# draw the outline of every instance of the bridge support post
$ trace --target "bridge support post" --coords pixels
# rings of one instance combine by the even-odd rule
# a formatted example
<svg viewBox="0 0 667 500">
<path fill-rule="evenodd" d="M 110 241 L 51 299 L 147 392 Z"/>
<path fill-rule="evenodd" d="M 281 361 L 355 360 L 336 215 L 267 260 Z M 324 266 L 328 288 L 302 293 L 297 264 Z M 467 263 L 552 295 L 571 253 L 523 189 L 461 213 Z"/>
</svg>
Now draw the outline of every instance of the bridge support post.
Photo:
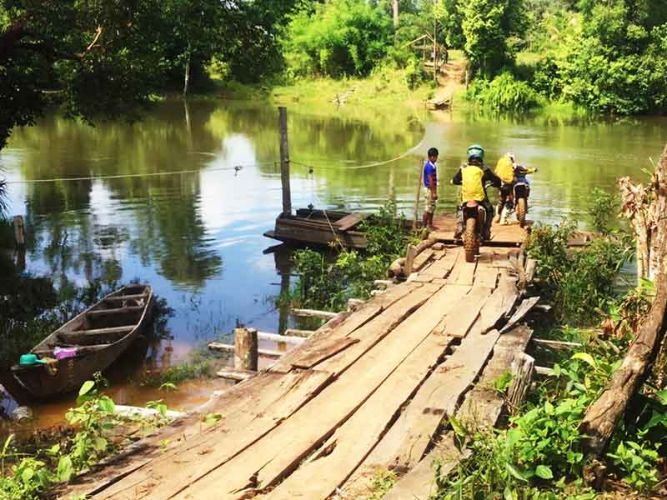
<svg viewBox="0 0 667 500">
<path fill-rule="evenodd" d="M 282 189 L 282 193 L 283 215 L 291 215 L 291 200 L 290 177 L 290 165 L 288 141 L 287 122 L 287 109 L 284 107 L 279 107 L 280 148 L 281 179 Z"/>
<path fill-rule="evenodd" d="M 257 371 L 258 367 L 258 333 L 256 329 L 246 328 L 235 328 L 235 335 L 234 365 L 236 370 L 246 370 Z"/>
</svg>

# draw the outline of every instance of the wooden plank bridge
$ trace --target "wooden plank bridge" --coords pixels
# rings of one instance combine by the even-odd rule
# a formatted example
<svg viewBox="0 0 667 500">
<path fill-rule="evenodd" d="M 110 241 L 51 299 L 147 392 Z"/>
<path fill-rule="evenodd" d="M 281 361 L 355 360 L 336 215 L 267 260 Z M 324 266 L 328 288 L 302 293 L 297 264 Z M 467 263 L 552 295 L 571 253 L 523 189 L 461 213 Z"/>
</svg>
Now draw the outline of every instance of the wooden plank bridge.
<svg viewBox="0 0 667 500">
<path fill-rule="evenodd" d="M 68 489 L 66 494 L 85 494 L 91 498 L 126 499 L 149 498 L 236 499 L 256 496 L 274 499 L 324 499 L 334 495 L 345 498 L 364 498 L 379 471 L 393 470 L 401 477 L 388 498 L 427 498 L 434 479 L 433 464 L 437 459 L 445 470 L 462 458 L 448 431 L 448 419 L 454 415 L 473 424 L 494 426 L 507 400 L 492 385 L 504 372 L 521 369 L 532 330 L 520 324 L 503 334 L 499 332 L 522 301 L 526 271 L 521 251 L 515 247 L 484 247 L 476 263 L 465 263 L 461 247 L 440 243 L 429 248 L 406 282 L 393 285 L 352 311 L 339 314 L 271 366 L 214 399 L 200 414 L 187 417 L 139 444 L 138 448 Z M 202 414 L 219 414 L 219 420 L 210 425 L 202 424 Z M 522 239 L 523 231 L 516 226 L 514 238 Z"/>
</svg>

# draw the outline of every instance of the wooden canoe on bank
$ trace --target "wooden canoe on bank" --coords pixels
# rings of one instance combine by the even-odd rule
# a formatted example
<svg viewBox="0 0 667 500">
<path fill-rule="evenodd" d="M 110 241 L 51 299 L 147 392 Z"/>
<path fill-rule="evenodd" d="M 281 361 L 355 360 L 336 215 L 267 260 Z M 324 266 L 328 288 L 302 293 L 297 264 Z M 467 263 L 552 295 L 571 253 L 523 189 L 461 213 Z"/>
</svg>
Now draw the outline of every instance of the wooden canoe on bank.
<svg viewBox="0 0 667 500">
<path fill-rule="evenodd" d="M 49 359 L 48 364 L 18 365 L 12 366 L 12 372 L 18 383 L 35 398 L 42 399 L 78 390 L 83 382 L 90 379 L 94 373 L 104 371 L 129 347 L 150 320 L 152 309 L 153 295 L 151 287 L 144 285 L 129 285 L 108 295 L 100 301 L 62 326 L 33 348 L 31 352 L 43 359 Z M 54 352 L 55 348 L 76 348 L 76 354 L 72 357 L 56 360 Z"/>
</svg>

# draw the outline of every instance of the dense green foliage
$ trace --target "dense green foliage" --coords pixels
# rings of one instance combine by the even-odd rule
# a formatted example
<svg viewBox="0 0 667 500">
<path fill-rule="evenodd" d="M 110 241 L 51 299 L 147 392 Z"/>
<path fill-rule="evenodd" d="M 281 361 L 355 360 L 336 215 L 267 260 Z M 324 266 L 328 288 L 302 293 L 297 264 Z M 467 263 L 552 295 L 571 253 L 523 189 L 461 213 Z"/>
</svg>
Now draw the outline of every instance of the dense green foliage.
<svg viewBox="0 0 667 500">
<path fill-rule="evenodd" d="M 520 412 L 511 418 L 507 429 L 493 432 L 462 426 L 457 420 L 451 423 L 460 440 L 471 448 L 472 456 L 464 460 L 454 476 L 439 478 L 439 490 L 437 498 L 535 498 L 554 499 L 568 497 L 595 498 L 596 494 L 583 480 L 589 459 L 584 455 L 582 446 L 584 438 L 579 429 L 585 410 L 600 394 L 612 372 L 619 363 L 618 352 L 626 345 L 622 340 L 606 341 L 593 338 L 585 346 L 585 350 L 560 356 L 553 368 L 553 375 L 539 383 Z M 606 458 L 611 473 L 636 490 L 649 491 L 659 483 L 658 467 L 661 443 L 666 427 L 659 429 L 662 433 L 652 437 L 648 434 L 656 425 L 663 426 L 667 416 L 667 407 L 662 400 L 663 394 L 656 398 L 649 398 L 653 407 L 653 420 L 644 420 L 636 426 L 620 429 L 615 436 Z M 567 339 L 583 341 L 581 331 L 569 330 Z M 563 338 L 562 330 L 557 337 Z"/>
<path fill-rule="evenodd" d="M 496 112 L 506 112 L 517 113 L 527 111 L 538 106 L 540 102 L 538 93 L 526 82 L 517 80 L 510 72 L 504 72 L 492 80 L 480 79 L 475 80 L 469 89 L 466 96 L 467 98 L 475 101 L 486 109 Z"/>
<path fill-rule="evenodd" d="M 332 0 L 323 4 L 316 4 L 297 13 L 291 20 L 283 44 L 285 57 L 290 70 L 295 76 L 316 75 L 325 75 L 334 77 L 367 75 L 378 61 L 386 56 L 392 33 L 390 19 L 381 9 L 368 3 L 351 0 Z"/>
<path fill-rule="evenodd" d="M 346 309 L 348 298 L 367 299 L 374 288 L 374 280 L 384 278 L 391 262 L 404 253 L 411 236 L 403 230 L 403 217 L 397 217 L 395 205 L 389 204 L 377 213 L 367 219 L 364 225 L 368 241 L 367 251 L 362 253 L 355 250 L 341 250 L 331 262 L 324 253 L 308 249 L 297 251 L 293 258 L 296 272 L 300 277 L 295 289 L 291 294 L 290 300 L 302 307 L 321 308 L 338 311 Z"/>
<path fill-rule="evenodd" d="M 38 2 L 27 0 L 1 0 L 0 5 L 0 123 L 0 149 L 14 126 L 32 123 L 49 103 L 63 104 L 70 115 L 91 119 L 133 114 L 140 105 L 147 103 L 153 93 L 181 84 L 186 72 L 196 84 L 205 74 L 204 68 L 214 56 L 228 68 L 233 79 L 251 83 L 280 68 L 280 60 L 275 35 L 295 2 L 272 0 L 241 2 L 210 0 L 148 0 L 140 2 L 129 0 L 78 2 Z"/>
<path fill-rule="evenodd" d="M 567 100 L 596 111 L 628 114 L 667 111 L 667 86 L 664 76 L 667 66 L 667 3 L 663 1 L 652 2 L 645 0 L 614 0 L 606 2 L 578 2 L 577 8 L 569 9 L 563 5 L 561 10 L 549 12 L 537 19 L 534 29 L 545 34 L 542 39 L 538 39 L 532 50 L 541 54 L 533 79 L 536 88 L 551 98 Z"/>
<path fill-rule="evenodd" d="M 512 44 L 512 38 L 518 36 L 524 28 L 524 19 L 523 4 L 522 0 L 471 0 L 463 3 L 458 7 L 463 14 L 462 28 L 465 41 L 464 48 L 474 69 L 479 71 L 483 76 L 491 76 L 498 72 L 505 65 L 512 62 L 515 48 Z"/>
<path fill-rule="evenodd" d="M 608 306 L 618 296 L 617 279 L 624 264 L 632 258 L 631 243 L 628 238 L 621 235 L 610 235 L 604 238 L 597 238 L 588 246 L 575 253 L 567 248 L 568 242 L 574 230 L 574 224 L 566 222 L 557 227 L 541 226 L 534 228 L 529 239 L 528 254 L 538 261 L 537 274 L 541 296 L 553 304 L 557 317 L 564 322 L 572 324 L 585 324 L 601 310 L 608 310 Z"/>
</svg>

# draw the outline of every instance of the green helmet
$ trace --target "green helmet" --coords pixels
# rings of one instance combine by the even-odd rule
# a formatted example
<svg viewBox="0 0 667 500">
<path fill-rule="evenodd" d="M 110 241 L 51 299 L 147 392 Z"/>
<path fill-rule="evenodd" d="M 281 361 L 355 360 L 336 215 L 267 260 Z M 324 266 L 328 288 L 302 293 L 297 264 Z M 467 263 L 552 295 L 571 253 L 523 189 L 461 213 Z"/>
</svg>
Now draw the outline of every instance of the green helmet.
<svg viewBox="0 0 667 500">
<path fill-rule="evenodd" d="M 467 152 L 468 160 L 476 159 L 480 161 L 484 161 L 484 153 L 485 153 L 484 149 L 481 145 L 475 144 L 468 147 Z"/>
</svg>

